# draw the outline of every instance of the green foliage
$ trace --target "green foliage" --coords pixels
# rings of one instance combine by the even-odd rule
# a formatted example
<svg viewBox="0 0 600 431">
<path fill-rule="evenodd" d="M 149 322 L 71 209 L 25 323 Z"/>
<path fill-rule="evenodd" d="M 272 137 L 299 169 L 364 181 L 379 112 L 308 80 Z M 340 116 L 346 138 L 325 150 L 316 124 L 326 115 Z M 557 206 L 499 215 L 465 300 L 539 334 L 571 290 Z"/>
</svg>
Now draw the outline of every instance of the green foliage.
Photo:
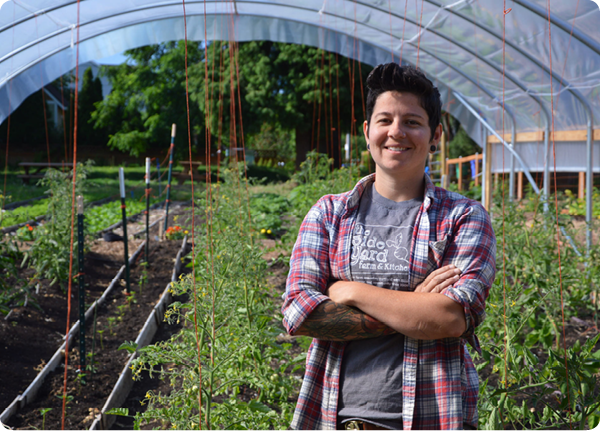
<svg viewBox="0 0 600 431">
<path fill-rule="evenodd" d="M 281 215 L 287 213 L 290 207 L 290 203 L 285 197 L 272 193 L 259 193 L 250 197 L 251 218 L 256 230 L 261 231 L 261 233 L 271 235 L 277 235 L 277 231 L 281 229 L 283 221 Z"/>
<path fill-rule="evenodd" d="M 269 151 L 275 151 L 277 154 L 277 158 L 285 160 L 295 158 L 295 147 L 294 143 L 295 135 L 293 132 L 281 128 L 281 125 L 268 123 L 264 122 L 261 126 L 260 131 L 254 135 L 250 135 L 246 140 L 247 148 L 256 150 Z"/>
<path fill-rule="evenodd" d="M 288 172 L 283 168 L 275 167 L 271 167 L 255 165 L 251 165 L 247 167 L 247 175 L 249 180 L 255 180 L 261 181 L 265 183 L 282 182 L 286 181 L 290 179 Z"/>
<path fill-rule="evenodd" d="M 497 268 L 498 274 L 487 301 L 487 318 L 478 329 L 483 355 L 477 361 L 479 370 L 488 367 L 492 370 L 490 378 L 481 384 L 480 405 L 480 424 L 485 429 L 499 429 L 509 425 L 520 429 L 559 428 L 564 429 L 573 425 L 582 428 L 598 421 L 599 394 L 595 381 L 600 366 L 597 339 L 589 340 L 583 347 L 576 343 L 563 351 L 562 312 L 567 323 L 573 317 L 591 317 L 596 311 L 591 300 L 597 294 L 595 286 L 600 285 L 600 269 L 597 264 L 600 253 L 600 247 L 594 247 L 589 256 L 578 256 L 561 235 L 560 266 L 556 239 L 555 210 L 550 202 L 548 214 L 543 213 L 543 205 L 537 197 L 530 195 L 526 206 L 518 207 L 506 202 L 504 210 L 497 207 L 492 211 L 505 217 L 494 217 L 494 228 L 498 238 Z M 576 234 L 568 216 L 560 216 L 557 223 L 574 239 Z M 565 354 L 569 375 L 565 371 Z M 562 292 L 559 281 L 562 276 Z"/>
<path fill-rule="evenodd" d="M 352 107 L 362 105 L 360 86 L 372 68 L 364 64 L 349 74 L 350 62 L 345 58 L 312 47 L 263 41 L 240 42 L 234 47 L 227 42 L 215 41 L 209 45 L 205 62 L 204 48 L 200 43 L 188 42 L 189 86 L 192 133 L 195 150 L 204 155 L 205 145 L 204 113 L 208 112 L 213 145 L 241 147 L 242 137 L 248 138 L 248 148 L 279 148 L 281 158 L 293 157 L 292 135 L 295 135 L 297 151 L 299 140 L 303 140 L 301 151 L 311 147 L 310 136 L 320 134 L 315 141 L 325 146 L 332 128 L 350 131 L 352 123 Z M 183 40 L 128 50 L 130 61 L 122 65 L 103 69 L 103 73 L 111 80 L 113 90 L 105 100 L 96 104 L 96 111 L 91 115 L 95 126 L 108 129 L 110 135 L 109 146 L 138 156 L 149 148 L 164 144 L 164 136 L 174 122 L 182 129 L 186 124 L 184 50 Z M 325 126 L 311 133 L 313 108 L 319 104 L 326 107 L 339 106 L 340 112 L 333 118 L 328 114 L 324 120 Z M 187 137 L 185 133 L 178 133 L 175 147 L 182 157 L 187 157 Z M 210 76 L 208 86 L 205 80 L 206 66 Z"/>
<path fill-rule="evenodd" d="M 582 216 L 586 215 L 586 199 L 578 199 L 568 188 L 565 192 L 566 200 L 566 210 L 567 208 L 570 215 L 578 215 Z M 593 188 L 592 197 L 592 216 L 595 218 L 600 219 L 600 190 L 597 188 Z"/>
<path fill-rule="evenodd" d="M 312 206 L 323 196 L 327 194 L 333 194 L 345 192 L 351 190 L 355 185 L 359 178 L 359 173 L 358 168 L 354 167 L 331 170 L 333 159 L 328 158 L 326 154 L 320 154 L 314 151 L 308 153 L 306 161 L 302 163 L 299 171 L 294 175 L 294 179 L 299 185 L 291 191 L 288 198 L 292 206 L 291 214 L 294 216 L 294 222 L 284 237 L 284 241 L 291 247 L 295 241 L 298 233 L 301 222 Z"/>
<path fill-rule="evenodd" d="M 115 200 L 100 206 L 97 206 L 87 209 L 85 213 L 85 221 L 88 230 L 93 233 L 99 232 L 116 223 L 122 220 L 121 200 Z M 138 214 L 146 209 L 146 203 L 133 199 L 126 199 L 126 208 L 128 217 L 133 215 Z"/>
<path fill-rule="evenodd" d="M 468 188 L 458 191 L 458 183 L 450 183 L 448 189 L 449 190 L 460 194 L 466 197 L 477 201 L 481 201 L 482 195 L 482 185 L 475 186 L 474 181 L 471 181 Z"/>
<path fill-rule="evenodd" d="M 27 288 L 19 287 L 23 282 L 19 279 L 19 275 L 17 267 L 17 263 L 22 257 L 17 246 L 8 235 L 0 239 L 0 313 L 7 314 L 10 310 L 10 305 L 16 301 L 18 303 L 24 303 L 25 297 L 30 290 Z"/>
<path fill-rule="evenodd" d="M 25 222 L 37 218 L 38 216 L 46 214 L 48 206 L 48 199 L 43 199 L 30 204 L 32 205 L 22 206 L 2 213 L 2 218 L 0 226 L 5 227 Z"/>
<path fill-rule="evenodd" d="M 205 235 L 199 234 L 195 237 L 194 275 L 184 276 L 170 287 L 175 295 L 188 294 L 191 300 L 186 303 L 175 302 L 167 312 L 166 318 L 172 322 L 184 322 L 184 328 L 169 341 L 141 349 L 141 356 L 133 363 L 133 377 L 138 378 L 143 370 L 168 381 L 172 388 L 169 395 L 148 392 L 145 399 L 149 408 L 136 417 L 136 427 L 156 420 L 161 426 L 178 429 L 197 429 L 200 425 L 200 413 L 203 429 L 283 429 L 290 423 L 294 405 L 287 400 L 298 390 L 298 382 L 286 372 L 303 366 L 303 358 L 290 360 L 289 344 L 278 345 L 273 341 L 281 331 L 280 317 L 276 311 L 265 282 L 267 265 L 263 259 L 248 218 L 246 198 L 237 186 L 243 177 L 235 179 L 235 171 L 224 172 L 225 184 L 213 184 L 213 196 L 218 197 L 215 203 L 201 199 L 198 205 L 201 216 L 206 218 L 207 230 Z"/>
<path fill-rule="evenodd" d="M 36 277 L 49 279 L 52 285 L 58 282 L 63 288 L 68 280 L 70 260 L 70 247 L 72 231 L 72 209 L 75 204 L 72 200 L 72 181 L 69 174 L 53 169 L 48 169 L 44 178 L 39 181 L 41 185 L 48 188 L 48 210 L 45 224 L 36 229 L 38 233 L 31 247 L 25 254 L 23 265 L 28 261 L 30 266 L 35 267 Z M 89 164 L 78 164 L 76 181 L 75 196 L 80 195 L 90 166 Z M 77 255 L 77 245 L 76 236 L 74 236 L 73 253 Z M 73 259 L 74 270 L 72 274 L 76 274 L 77 259 Z"/>
<path fill-rule="evenodd" d="M 102 85 L 99 77 L 94 78 L 91 67 L 88 67 L 83 74 L 82 86 L 78 96 L 78 135 L 85 145 L 101 146 L 105 146 L 108 140 L 108 135 L 105 127 L 97 127 L 95 131 L 92 119 L 92 114 L 95 110 L 95 104 L 102 102 L 103 98 L 102 89 Z"/>
<path fill-rule="evenodd" d="M 48 156 L 46 134 L 46 124 L 48 129 L 48 141 L 50 148 L 50 156 L 53 161 L 62 156 L 64 159 L 63 140 L 63 134 L 56 129 L 62 130 L 62 124 L 56 126 L 53 122 L 52 116 L 44 113 L 44 97 L 48 101 L 49 97 L 41 92 L 44 90 L 39 90 L 26 98 L 10 116 L 10 123 L 9 148 L 27 148 L 28 151 L 36 152 L 35 162 L 44 162 L 48 160 Z M 0 125 L 0 145 L 5 149 L 7 136 L 8 119 Z"/>
<path fill-rule="evenodd" d="M 462 126 L 461 126 L 452 140 L 449 144 L 448 147 L 449 158 L 454 159 L 452 158 L 464 157 L 472 155 L 476 153 L 481 153 L 481 147 L 474 141 L 470 138 Z"/>
<path fill-rule="evenodd" d="M 92 113 L 92 120 L 96 128 L 106 128 L 110 135 L 108 147 L 139 156 L 151 148 L 163 148 L 173 122 L 181 127 L 187 124 L 185 92 L 185 53 L 183 40 L 136 48 L 125 52 L 131 60 L 121 65 L 103 68 L 102 73 L 110 79 L 113 88 L 110 94 L 101 102 L 95 103 L 96 111 Z M 195 137 L 203 137 L 203 117 L 195 104 L 190 104 L 190 122 L 194 128 L 192 132 Z M 203 53 L 199 43 L 189 41 L 188 46 L 188 64 L 202 63 Z M 187 133 L 177 133 L 175 150 L 187 154 Z"/>
</svg>

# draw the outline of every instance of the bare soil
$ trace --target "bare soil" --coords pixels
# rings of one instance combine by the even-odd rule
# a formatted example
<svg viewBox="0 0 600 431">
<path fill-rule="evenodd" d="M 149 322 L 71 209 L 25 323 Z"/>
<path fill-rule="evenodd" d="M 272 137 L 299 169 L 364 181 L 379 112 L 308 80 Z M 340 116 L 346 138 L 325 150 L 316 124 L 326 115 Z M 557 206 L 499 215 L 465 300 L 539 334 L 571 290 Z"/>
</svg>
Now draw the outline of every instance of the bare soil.
<svg viewBox="0 0 600 431">
<path fill-rule="evenodd" d="M 110 393 L 130 354 L 125 350 L 117 350 L 123 342 L 135 340 L 152 309 L 170 281 L 176 255 L 181 246 L 181 241 L 165 241 L 159 242 L 151 240 L 149 266 L 146 272 L 140 263 L 144 260 L 144 250 L 138 257 L 136 264 L 132 265 L 130 287 L 134 295 L 127 296 L 123 279 L 109 298 L 97 311 L 95 322 L 88 322 L 86 330 L 87 370 L 84 370 L 86 381 L 81 380 L 78 340 L 74 342 L 68 357 L 67 390 L 68 398 L 65 419 L 65 429 L 85 429 L 89 427 Z M 39 280 L 39 288 L 26 306 L 14 309 L 7 320 L 0 319 L 0 367 L 3 371 L 0 375 L 0 410 L 4 410 L 32 381 L 62 343 L 67 325 L 67 295 L 58 285 L 50 286 L 47 280 Z M 62 407 L 62 397 L 64 382 L 64 363 L 47 378 L 35 401 L 13 416 L 6 425 L 18 429 L 61 429 Z M 93 243 L 85 261 L 86 293 L 86 308 L 104 292 L 124 262 L 123 243 L 98 240 Z M 74 284 L 71 300 L 70 327 L 79 319 L 77 284 Z M 133 254 L 142 241 L 133 239 L 129 244 L 129 255 Z M 20 277 L 24 280 L 33 275 L 32 269 L 25 269 Z M 44 423 L 40 410 L 52 408 L 46 415 Z M 146 281 L 140 292 L 140 279 L 145 277 Z M 89 356 L 93 351 L 93 363 Z"/>
</svg>

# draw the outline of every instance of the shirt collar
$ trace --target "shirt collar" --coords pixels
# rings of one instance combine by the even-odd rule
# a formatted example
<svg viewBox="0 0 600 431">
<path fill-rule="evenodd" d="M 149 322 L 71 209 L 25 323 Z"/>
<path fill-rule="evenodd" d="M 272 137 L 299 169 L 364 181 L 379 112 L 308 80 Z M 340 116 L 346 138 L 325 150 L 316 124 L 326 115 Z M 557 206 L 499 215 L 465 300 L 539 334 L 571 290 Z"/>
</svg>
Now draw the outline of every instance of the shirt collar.
<svg viewBox="0 0 600 431">
<path fill-rule="evenodd" d="M 353 208 L 355 206 L 360 202 L 360 198 L 366 187 L 371 183 L 375 181 L 375 172 L 363 178 L 356 184 L 354 188 L 350 193 L 348 197 L 347 205 L 347 209 Z M 424 205 L 424 210 L 427 210 L 435 198 L 435 186 L 431 179 L 426 173 L 424 176 L 425 182 Z"/>
</svg>

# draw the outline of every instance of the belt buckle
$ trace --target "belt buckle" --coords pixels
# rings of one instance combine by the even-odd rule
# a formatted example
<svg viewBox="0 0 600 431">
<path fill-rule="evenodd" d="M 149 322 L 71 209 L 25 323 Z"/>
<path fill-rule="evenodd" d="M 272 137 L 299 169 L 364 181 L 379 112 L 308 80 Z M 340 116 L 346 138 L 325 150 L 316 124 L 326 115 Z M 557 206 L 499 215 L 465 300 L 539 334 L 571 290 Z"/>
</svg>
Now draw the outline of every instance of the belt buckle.
<svg viewBox="0 0 600 431">
<path fill-rule="evenodd" d="M 344 424 L 346 430 L 362 430 L 363 428 L 364 422 L 356 420 L 352 420 L 347 422 Z"/>
</svg>

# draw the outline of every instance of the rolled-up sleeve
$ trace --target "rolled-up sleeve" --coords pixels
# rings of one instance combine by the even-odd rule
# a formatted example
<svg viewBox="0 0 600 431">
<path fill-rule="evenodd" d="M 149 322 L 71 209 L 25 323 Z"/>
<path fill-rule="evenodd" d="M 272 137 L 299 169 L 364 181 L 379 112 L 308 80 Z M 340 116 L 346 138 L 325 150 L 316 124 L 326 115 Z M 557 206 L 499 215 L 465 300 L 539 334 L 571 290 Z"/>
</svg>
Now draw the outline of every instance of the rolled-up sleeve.
<svg viewBox="0 0 600 431">
<path fill-rule="evenodd" d="M 311 312 L 321 303 L 330 299 L 322 293 L 326 288 L 330 273 L 329 262 L 329 233 L 327 227 L 326 212 L 323 198 L 307 213 L 300 229 L 297 240 L 294 246 L 290 260 L 290 269 L 287 279 L 282 309 L 284 326 L 289 334 L 294 334 Z"/>
<path fill-rule="evenodd" d="M 485 320 L 485 303 L 496 274 L 496 240 L 489 215 L 485 209 L 478 203 L 473 203 L 467 207 L 454 225 L 452 238 L 447 247 L 444 258 L 444 265 L 453 264 L 461 270 L 460 280 L 451 287 L 445 290 L 443 294 L 461 304 L 464 310 L 466 321 L 466 330 L 461 337 L 469 339 L 474 335 L 474 329 Z"/>
</svg>

